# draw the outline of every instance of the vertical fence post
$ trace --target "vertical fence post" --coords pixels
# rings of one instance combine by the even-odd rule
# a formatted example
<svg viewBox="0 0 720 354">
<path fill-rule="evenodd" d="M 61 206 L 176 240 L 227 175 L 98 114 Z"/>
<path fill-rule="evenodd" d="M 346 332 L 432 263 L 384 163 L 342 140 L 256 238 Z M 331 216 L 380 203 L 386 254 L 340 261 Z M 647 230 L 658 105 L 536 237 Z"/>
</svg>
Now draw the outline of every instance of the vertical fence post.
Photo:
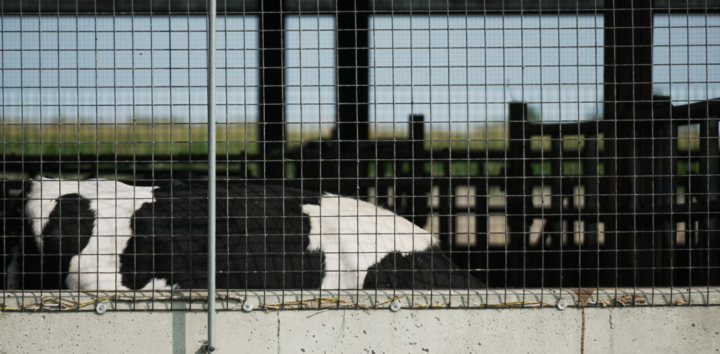
<svg viewBox="0 0 720 354">
<path fill-rule="evenodd" d="M 208 135 L 208 331 L 207 352 L 215 352 L 215 299 L 216 285 L 215 281 L 216 271 L 216 249 L 215 245 L 216 207 L 216 102 L 215 98 L 216 82 L 216 0 L 208 0 L 207 23 L 208 38 L 207 45 L 207 61 L 208 69 L 207 73 Z"/>
</svg>

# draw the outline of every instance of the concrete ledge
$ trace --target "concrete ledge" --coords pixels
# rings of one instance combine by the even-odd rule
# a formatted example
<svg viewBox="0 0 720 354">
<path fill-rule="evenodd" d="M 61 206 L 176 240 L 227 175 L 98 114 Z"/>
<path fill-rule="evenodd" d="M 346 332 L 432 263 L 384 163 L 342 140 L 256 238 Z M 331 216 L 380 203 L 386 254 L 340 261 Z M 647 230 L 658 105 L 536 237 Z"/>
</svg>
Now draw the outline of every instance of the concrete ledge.
<svg viewBox="0 0 720 354">
<path fill-rule="evenodd" d="M 232 292 L 219 296 L 222 309 L 217 316 L 218 353 L 474 353 L 488 352 L 511 353 L 712 353 L 720 351 L 720 305 L 720 289 L 601 290 L 590 293 L 551 289 L 539 290 L 483 290 L 476 293 L 439 291 L 423 292 L 338 291 Z M 199 353 L 206 335 L 207 314 L 202 311 L 206 297 L 200 292 L 111 293 L 89 294 L 73 292 L 40 293 L 5 293 L 4 311 L 0 316 L 0 353 L 132 353 L 137 352 L 168 353 Z M 402 295 L 403 310 L 392 312 L 384 302 Z M 245 299 L 254 303 L 256 310 L 251 312 L 236 311 Z M 110 309 L 101 316 L 93 311 L 99 299 Z M 571 304 L 566 310 L 558 310 L 554 305 L 560 297 Z"/>
</svg>

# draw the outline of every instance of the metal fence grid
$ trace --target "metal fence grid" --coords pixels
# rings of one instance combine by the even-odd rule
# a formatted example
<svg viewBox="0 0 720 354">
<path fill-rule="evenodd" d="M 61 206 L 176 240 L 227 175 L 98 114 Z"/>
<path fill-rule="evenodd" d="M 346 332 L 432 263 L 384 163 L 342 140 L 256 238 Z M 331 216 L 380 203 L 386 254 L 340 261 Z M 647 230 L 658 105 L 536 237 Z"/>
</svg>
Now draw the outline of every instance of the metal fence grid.
<svg viewBox="0 0 720 354">
<path fill-rule="evenodd" d="M 179 302 L 207 297 L 207 245 L 190 236 L 207 235 L 208 218 L 217 221 L 219 307 L 229 309 L 254 296 L 267 308 L 388 307 L 382 300 L 361 305 L 362 294 L 415 298 L 426 288 L 448 288 L 460 295 L 541 294 L 534 301 L 542 307 L 545 289 L 616 294 L 610 303 L 594 297 L 594 305 L 636 304 L 636 294 L 655 294 L 656 289 L 709 295 L 720 283 L 720 239 L 718 235 L 718 120 L 720 116 L 720 3 L 713 1 L 360 1 L 250 0 L 217 4 L 217 90 L 208 96 L 208 26 L 205 1 L 101 2 L 2 1 L 2 54 L 2 278 L 4 298 L 39 293 L 40 302 L 20 303 L 20 309 L 77 309 L 102 299 L 166 300 Z M 208 97 L 216 98 L 217 132 L 216 155 L 208 147 Z M 208 193 L 209 168 L 217 158 L 217 193 Z M 209 195 L 218 196 L 217 218 L 207 208 Z M 355 259 L 359 270 L 343 269 L 341 257 Z M 81 252 L 94 259 L 94 269 L 82 268 Z M 182 276 L 191 279 L 167 293 L 144 291 L 167 290 Z M 427 237 L 436 249 L 412 248 Z M 343 272 L 354 273 L 354 287 L 343 283 Z M 452 272 L 436 263 L 446 259 L 455 264 Z M 105 250 L 102 236 L 117 245 Z M 377 259 L 360 267 L 367 253 Z M 60 253 L 47 251 L 53 241 Z M 431 265 L 421 265 L 427 252 Z"/>
</svg>

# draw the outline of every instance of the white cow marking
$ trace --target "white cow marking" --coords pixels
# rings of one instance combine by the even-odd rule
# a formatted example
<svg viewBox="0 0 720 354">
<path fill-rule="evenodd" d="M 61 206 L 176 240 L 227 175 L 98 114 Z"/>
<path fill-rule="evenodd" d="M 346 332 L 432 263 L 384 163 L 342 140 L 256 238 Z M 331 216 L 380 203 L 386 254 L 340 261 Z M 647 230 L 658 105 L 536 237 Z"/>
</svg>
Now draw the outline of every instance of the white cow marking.
<svg viewBox="0 0 720 354">
<path fill-rule="evenodd" d="M 131 225 L 131 215 L 145 203 L 153 203 L 153 187 L 135 187 L 118 182 L 102 179 L 95 179 L 83 181 L 65 181 L 58 179 L 41 178 L 33 181 L 26 206 L 27 217 L 33 219 L 33 229 L 38 247 L 42 247 L 42 230 L 47 223 L 49 215 L 57 203 L 57 199 L 64 195 L 76 193 L 90 201 L 90 207 L 96 215 L 93 232 L 88 244 L 79 255 L 72 257 L 66 283 L 67 288 L 92 290 L 105 289 L 109 290 L 128 289 L 121 284 L 119 255 L 124 251 L 132 234 Z"/>
<path fill-rule="evenodd" d="M 362 288 L 368 268 L 379 262 L 391 252 L 399 252 L 405 255 L 414 252 L 427 250 L 436 243 L 430 233 L 392 212 L 366 202 L 330 194 L 326 194 L 321 199 L 320 205 L 303 204 L 303 212 L 309 215 L 311 224 L 309 251 L 322 251 L 325 256 L 325 274 L 321 287 L 325 289 L 351 289 Z"/>
<path fill-rule="evenodd" d="M 141 289 L 140 290 L 152 291 L 163 290 L 172 290 L 178 287 L 177 283 L 171 286 L 169 285 L 168 284 L 166 279 L 157 278 L 153 278 L 150 282 Z"/>
</svg>

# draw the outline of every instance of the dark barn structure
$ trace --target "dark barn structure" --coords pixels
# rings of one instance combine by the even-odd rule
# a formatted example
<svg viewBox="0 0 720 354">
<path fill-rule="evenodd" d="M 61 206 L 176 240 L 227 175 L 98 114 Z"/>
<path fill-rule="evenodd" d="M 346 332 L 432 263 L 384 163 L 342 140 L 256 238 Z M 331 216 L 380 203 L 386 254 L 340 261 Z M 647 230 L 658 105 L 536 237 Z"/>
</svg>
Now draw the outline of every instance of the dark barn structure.
<svg viewBox="0 0 720 354">
<path fill-rule="evenodd" d="M 720 67 L 713 57 L 720 45 L 710 40 L 701 45 L 705 50 L 705 98 L 679 98 L 657 89 L 657 16 L 704 17 L 706 21 L 696 26 L 691 21 L 676 26 L 717 31 L 719 24 L 706 19 L 720 14 L 720 2 L 660 0 L 531 1 L 527 0 L 444 1 L 386 0 L 314 1 L 298 0 L 219 1 L 218 18 L 226 18 L 229 41 L 229 17 L 255 20 L 254 38 L 253 61 L 244 59 L 245 81 L 251 66 L 257 81 L 238 85 L 247 101 L 232 105 L 229 93 L 222 109 L 229 115 L 253 107 L 257 120 L 219 121 L 218 185 L 279 185 L 317 193 L 327 192 L 379 204 L 434 233 L 453 262 L 492 288 L 528 288 L 707 287 L 720 285 L 720 162 L 719 139 L 720 101 L 710 88 L 718 83 Z M 522 95 L 499 103 L 505 119 L 484 123 L 481 135 L 471 120 L 437 122 L 425 111 L 391 116 L 392 132 L 382 131 L 376 90 L 379 72 L 376 55 L 378 16 L 431 18 L 464 19 L 466 33 L 468 18 L 586 16 L 603 19 L 598 28 L 600 66 L 599 91 L 593 98 L 573 97 L 570 103 L 599 106 L 595 119 L 547 119 L 536 107 L 545 100 Z M 96 120 L 80 124 L 42 119 L 42 101 L 12 100 L 6 64 L 3 105 L 2 198 L 3 213 L 21 201 L 22 180 L 37 176 L 116 179 L 143 187 L 207 179 L 207 142 L 190 131 L 203 122 L 190 118 L 187 122 L 135 120 L 137 107 L 156 104 L 130 102 L 133 119 L 125 122 Z M 206 2 L 193 0 L 80 2 L 2 0 L 2 18 L 81 17 L 204 16 Z M 292 119 L 295 107 L 303 107 L 304 85 L 316 90 L 332 88 L 330 103 L 319 101 L 319 110 L 330 109 L 334 122 L 320 120 L 314 124 L 331 128 L 305 136 L 302 124 Z M 331 18 L 332 29 L 313 28 L 318 37 L 331 32 L 333 46 L 306 49 L 289 41 L 290 17 Z M 290 82 L 294 51 L 331 52 L 329 66 L 320 58 L 314 68 L 331 72 L 334 84 Z M 80 136 L 88 128 L 95 140 L 69 142 L 44 140 L 48 131 L 67 131 Z M 22 120 L 27 106 L 39 106 L 40 120 Z M 581 71 L 582 64 L 542 64 L 538 70 L 551 66 Z M 225 91 L 231 92 L 230 60 L 226 58 L 225 79 Z M 160 129 L 170 129 L 170 140 L 154 139 Z M 483 69 L 509 72 L 513 63 Z M 173 124 L 191 132 L 173 137 Z M 460 124 L 460 133 L 439 129 Z M 291 93 L 292 85 L 300 88 L 299 102 Z M 501 83 L 486 90 L 503 90 L 511 84 Z M 33 85 L 23 76 L 21 91 Z M 230 131 L 242 126 L 242 139 Z M 192 72 L 186 85 L 192 97 Z M 121 128 L 133 134 L 120 140 Z M 192 57 L 183 69 L 193 71 Z M 19 114 L 12 117 L 11 107 L 20 107 Z M 175 112 L 172 92 L 168 110 Z M 106 136 L 102 126 L 114 129 Z M 168 69 L 178 64 L 173 56 Z M 99 77 L 91 89 L 99 90 Z M 3 34 L 13 32 L 5 24 Z M 107 106 L 119 106 L 118 98 Z M 96 100 L 86 106 L 101 106 Z"/>
</svg>

